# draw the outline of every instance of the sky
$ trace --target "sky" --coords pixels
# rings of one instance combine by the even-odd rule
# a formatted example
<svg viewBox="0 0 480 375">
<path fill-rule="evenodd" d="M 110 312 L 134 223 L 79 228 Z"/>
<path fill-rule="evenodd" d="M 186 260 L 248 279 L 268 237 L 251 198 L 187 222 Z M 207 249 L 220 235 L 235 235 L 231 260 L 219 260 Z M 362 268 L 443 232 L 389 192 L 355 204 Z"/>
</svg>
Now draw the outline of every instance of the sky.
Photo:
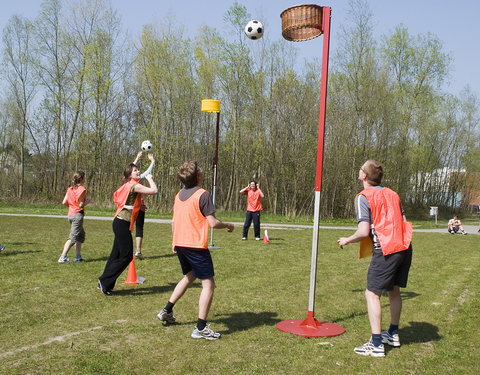
<svg viewBox="0 0 480 375">
<path fill-rule="evenodd" d="M 367 0 L 372 15 L 374 38 L 379 41 L 380 36 L 390 34 L 398 25 L 403 24 L 411 35 L 432 33 L 443 42 L 443 51 L 451 56 L 453 60 L 450 75 L 442 90 L 457 96 L 468 85 L 473 92 L 480 97 L 480 40 L 480 0 L 457 0 L 453 1 L 439 0 Z M 219 29 L 223 28 L 223 16 L 235 0 L 111 0 L 112 7 L 117 10 L 122 19 L 124 29 L 128 31 L 132 38 L 138 37 L 144 24 L 159 23 L 168 15 L 173 15 L 175 19 L 185 30 L 187 36 L 194 36 L 202 25 L 208 25 Z M 266 34 L 270 40 L 281 40 L 281 12 L 289 7 L 300 4 L 315 4 L 332 7 L 331 28 L 331 43 L 330 56 L 332 56 L 339 43 L 340 27 L 348 23 L 349 0 L 327 0 L 320 2 L 308 1 L 304 3 L 295 0 L 237 0 L 237 3 L 245 6 L 253 19 L 258 19 L 264 23 Z M 41 0 L 0 0 L 0 26 L 2 30 L 12 15 L 17 14 L 33 19 L 39 12 Z M 294 44 L 299 50 L 299 58 L 321 58 L 322 45 L 321 38 Z"/>
</svg>

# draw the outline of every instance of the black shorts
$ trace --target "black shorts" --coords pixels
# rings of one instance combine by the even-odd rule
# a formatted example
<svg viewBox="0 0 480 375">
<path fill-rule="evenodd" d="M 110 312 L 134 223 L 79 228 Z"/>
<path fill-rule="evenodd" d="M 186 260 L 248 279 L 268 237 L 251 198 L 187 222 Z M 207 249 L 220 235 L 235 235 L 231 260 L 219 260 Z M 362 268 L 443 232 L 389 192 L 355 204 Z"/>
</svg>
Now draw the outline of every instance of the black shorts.
<svg viewBox="0 0 480 375">
<path fill-rule="evenodd" d="M 408 275 L 412 260 L 412 246 L 410 245 L 408 249 L 395 253 L 384 256 L 380 249 L 379 250 L 375 249 L 373 253 L 371 262 L 368 270 L 367 283 L 367 289 L 371 291 L 376 291 L 381 292 L 393 290 L 393 286 L 406 287 L 408 279 Z"/>
<path fill-rule="evenodd" d="M 175 246 L 175 249 L 184 275 L 191 271 L 193 276 L 199 279 L 206 279 L 214 277 L 214 268 L 213 263 L 209 249 L 196 249 L 192 248 Z"/>
</svg>

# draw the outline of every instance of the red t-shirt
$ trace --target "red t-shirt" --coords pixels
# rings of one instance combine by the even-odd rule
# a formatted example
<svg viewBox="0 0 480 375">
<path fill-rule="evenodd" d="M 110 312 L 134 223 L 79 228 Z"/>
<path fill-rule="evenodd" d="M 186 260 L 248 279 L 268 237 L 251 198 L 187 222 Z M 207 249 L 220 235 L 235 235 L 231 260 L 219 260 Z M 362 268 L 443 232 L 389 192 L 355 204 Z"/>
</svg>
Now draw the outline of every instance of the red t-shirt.
<svg viewBox="0 0 480 375">
<path fill-rule="evenodd" d="M 261 193 L 260 189 L 258 189 L 254 190 L 249 188 L 243 192 L 247 195 L 247 211 L 261 211 L 263 208 L 261 202 L 261 197 L 260 193 Z"/>
</svg>

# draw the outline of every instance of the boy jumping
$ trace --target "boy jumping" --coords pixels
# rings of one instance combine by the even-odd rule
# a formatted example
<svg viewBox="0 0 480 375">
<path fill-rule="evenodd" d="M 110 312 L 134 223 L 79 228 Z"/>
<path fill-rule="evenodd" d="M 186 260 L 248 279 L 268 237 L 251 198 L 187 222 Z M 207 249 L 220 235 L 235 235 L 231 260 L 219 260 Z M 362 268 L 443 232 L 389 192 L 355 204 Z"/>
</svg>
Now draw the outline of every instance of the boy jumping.
<svg viewBox="0 0 480 375">
<path fill-rule="evenodd" d="M 221 222 L 215 216 L 215 210 L 210 193 L 201 188 L 204 178 L 203 170 L 199 167 L 197 161 L 189 161 L 182 164 L 178 171 L 178 176 L 184 187 L 178 193 L 175 198 L 173 213 L 172 229 L 173 233 L 172 251 L 177 254 L 184 276 L 177 284 L 165 307 L 157 315 L 158 319 L 167 323 L 174 323 L 173 306 L 183 295 L 191 284 L 198 278 L 202 283 L 202 290 L 199 301 L 198 321 L 192 332 L 191 337 L 195 339 L 203 339 L 214 340 L 220 338 L 221 334 L 211 330 L 207 324 L 207 318 L 212 301 L 215 287 L 213 262 L 208 247 L 208 232 L 210 227 L 218 229 L 227 228 L 228 232 L 233 232 L 234 224 Z"/>
</svg>

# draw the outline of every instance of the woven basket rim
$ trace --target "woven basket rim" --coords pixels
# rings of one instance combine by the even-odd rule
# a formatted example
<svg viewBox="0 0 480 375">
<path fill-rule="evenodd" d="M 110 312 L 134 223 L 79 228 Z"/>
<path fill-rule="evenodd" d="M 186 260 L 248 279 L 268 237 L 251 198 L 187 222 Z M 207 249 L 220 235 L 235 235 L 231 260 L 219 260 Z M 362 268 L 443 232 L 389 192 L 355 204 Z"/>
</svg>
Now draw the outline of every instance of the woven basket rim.
<svg viewBox="0 0 480 375">
<path fill-rule="evenodd" d="M 292 6 L 284 10 L 280 15 L 280 17 L 282 17 L 284 13 L 288 11 L 296 8 L 311 7 L 321 9 L 323 10 L 323 7 L 316 4 L 302 4 L 298 5 Z"/>
</svg>

